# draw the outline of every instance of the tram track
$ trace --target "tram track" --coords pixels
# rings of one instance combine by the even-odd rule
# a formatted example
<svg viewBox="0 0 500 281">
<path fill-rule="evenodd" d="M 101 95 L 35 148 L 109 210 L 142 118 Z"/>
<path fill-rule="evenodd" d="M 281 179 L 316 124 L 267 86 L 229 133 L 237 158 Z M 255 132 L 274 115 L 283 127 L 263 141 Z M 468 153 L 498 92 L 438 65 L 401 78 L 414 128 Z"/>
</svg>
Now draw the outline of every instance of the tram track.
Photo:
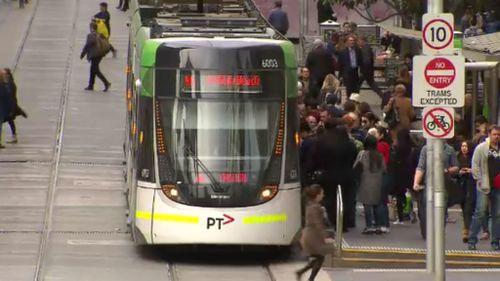
<svg viewBox="0 0 500 281">
<path fill-rule="evenodd" d="M 70 91 L 70 81 L 72 73 L 74 51 L 75 47 L 78 15 L 79 13 L 80 0 L 75 0 L 75 7 L 73 15 L 70 39 L 69 42 L 69 49 L 65 66 L 65 71 L 58 112 L 56 131 L 56 136 L 52 158 L 52 165 L 50 174 L 43 220 L 41 235 L 33 280 L 40 281 L 44 279 L 48 244 L 49 244 L 52 227 L 52 221 L 55 197 L 55 190 L 57 185 L 61 160 L 61 154 L 63 143 L 65 122 L 68 102 Z M 31 20 L 28 29 L 27 35 L 22 44 L 24 46 L 34 20 Z M 38 0 L 35 8 L 34 15 L 36 14 L 40 0 Z M 21 55 L 16 58 L 19 60 Z"/>
<path fill-rule="evenodd" d="M 258 266 L 218 265 L 220 266 L 210 265 L 190 264 L 180 264 L 173 262 L 168 262 L 167 267 L 168 281 L 191 281 L 204 280 L 208 281 L 225 280 L 248 280 L 271 281 L 277 281 L 269 265 L 265 264 Z M 194 273 L 192 268 L 196 266 L 197 273 Z M 256 278 L 248 277 L 250 276 L 254 276 Z"/>
</svg>

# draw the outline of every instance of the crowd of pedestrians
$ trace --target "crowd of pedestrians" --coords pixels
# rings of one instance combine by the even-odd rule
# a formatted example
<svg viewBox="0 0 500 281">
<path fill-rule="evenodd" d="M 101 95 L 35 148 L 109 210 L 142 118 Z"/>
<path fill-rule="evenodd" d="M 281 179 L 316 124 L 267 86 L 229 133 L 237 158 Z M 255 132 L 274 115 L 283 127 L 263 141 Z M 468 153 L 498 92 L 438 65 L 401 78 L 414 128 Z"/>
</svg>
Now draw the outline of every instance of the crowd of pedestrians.
<svg viewBox="0 0 500 281">
<path fill-rule="evenodd" d="M 421 135 L 411 133 L 411 129 L 418 129 L 415 109 L 411 103 L 411 55 L 404 55 L 405 62 L 401 65 L 395 82 L 383 92 L 373 80 L 373 53 L 365 37 L 357 37 L 352 26 L 332 35 L 332 41 L 325 43 L 317 39 L 307 57 L 305 66 L 300 70 L 298 108 L 301 119 L 300 130 L 301 142 L 300 146 L 301 178 L 303 187 L 322 186 L 322 203 L 328 220 L 324 225 L 335 224 L 337 186 L 341 187 L 344 208 L 343 231 L 350 231 L 356 228 L 363 234 L 382 234 L 390 231 L 391 224 L 420 223 L 422 239 L 426 239 L 425 183 L 426 161 L 426 144 Z M 475 117 L 475 126 L 472 130 L 471 102 L 463 108 L 463 115 L 457 115 L 455 137 L 444 145 L 443 164 L 448 207 L 459 205 L 462 209 L 463 223 L 462 239 L 469 250 L 475 250 L 478 239 L 490 239 L 493 250 L 500 250 L 500 153 L 499 149 L 500 127 L 489 124 L 486 118 L 481 115 Z M 382 98 L 382 112 L 380 116 L 363 100 L 359 90 L 363 80 L 367 82 L 375 94 Z M 387 32 L 381 41 L 394 51 L 399 47 L 399 39 Z M 359 229 L 356 223 L 357 205 L 362 205 L 365 225 Z M 454 219 L 447 217 L 447 223 L 457 223 Z M 314 269 L 314 261 L 309 266 Z M 306 225 L 308 216 L 306 207 Z"/>
</svg>

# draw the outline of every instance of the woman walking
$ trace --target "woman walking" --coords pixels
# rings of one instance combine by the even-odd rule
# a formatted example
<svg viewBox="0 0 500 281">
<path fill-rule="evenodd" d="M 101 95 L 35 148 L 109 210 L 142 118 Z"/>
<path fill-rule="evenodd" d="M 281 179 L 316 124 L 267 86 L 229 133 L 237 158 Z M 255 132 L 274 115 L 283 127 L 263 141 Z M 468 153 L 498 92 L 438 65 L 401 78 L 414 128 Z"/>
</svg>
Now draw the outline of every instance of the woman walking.
<svg viewBox="0 0 500 281">
<path fill-rule="evenodd" d="M 311 268 L 311 273 L 308 280 L 313 281 L 321 268 L 325 258 L 325 255 L 332 251 L 333 247 L 329 246 L 325 241 L 327 237 L 324 212 L 321 203 L 324 197 L 324 193 L 323 189 L 320 185 L 314 184 L 313 185 L 306 187 L 304 192 L 307 200 L 305 219 L 305 227 L 302 232 L 301 243 L 302 248 L 306 254 L 310 257 L 310 261 L 301 269 L 296 272 L 297 280 L 301 280 L 301 276 Z"/>
<path fill-rule="evenodd" d="M 4 122 L 10 118 L 13 113 L 14 106 L 12 105 L 14 104 L 10 90 L 5 78 L 5 72 L 2 68 L 0 71 L 0 149 L 5 148 L 2 143 L 2 126 Z"/>
<path fill-rule="evenodd" d="M 12 136 L 12 140 L 8 143 L 18 143 L 17 132 L 15 122 L 15 118 L 18 116 L 22 116 L 27 119 L 27 115 L 23 109 L 18 105 L 17 94 L 17 88 L 12 72 L 9 68 L 5 68 L 4 70 L 6 83 L 9 90 L 11 94 L 12 102 L 13 100 L 14 111 L 12 115 L 5 120 L 9 125 L 11 130 Z"/>
<path fill-rule="evenodd" d="M 406 194 L 411 187 L 412 183 L 411 179 L 414 172 L 411 169 L 410 160 L 411 152 L 413 148 L 410 136 L 410 129 L 404 128 L 397 133 L 397 144 L 393 145 L 391 152 L 389 163 L 388 171 L 391 175 L 389 176 L 394 180 L 390 192 L 396 199 L 397 213 L 397 218 L 394 224 L 403 224 L 403 222 L 406 218 L 404 214 L 404 206 L 406 202 Z"/>
<path fill-rule="evenodd" d="M 357 201 L 363 204 L 365 213 L 365 220 L 366 226 L 362 233 L 363 234 L 385 233 L 388 232 L 386 219 L 385 218 L 384 209 L 382 206 L 385 202 L 383 196 L 382 185 L 383 175 L 386 168 L 382 154 L 377 151 L 377 140 L 374 136 L 370 135 L 365 138 L 364 149 L 358 155 L 357 159 L 354 165 L 354 170 L 358 172 L 360 180 L 359 188 L 357 196 Z"/>
</svg>

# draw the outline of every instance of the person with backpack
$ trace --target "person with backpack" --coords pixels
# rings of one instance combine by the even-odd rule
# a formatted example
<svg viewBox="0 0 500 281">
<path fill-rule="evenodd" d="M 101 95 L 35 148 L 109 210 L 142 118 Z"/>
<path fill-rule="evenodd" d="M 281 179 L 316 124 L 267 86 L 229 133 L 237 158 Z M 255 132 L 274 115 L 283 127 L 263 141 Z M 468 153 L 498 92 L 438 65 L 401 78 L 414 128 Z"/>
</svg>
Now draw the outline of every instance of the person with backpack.
<svg viewBox="0 0 500 281">
<path fill-rule="evenodd" d="M 101 2 L 100 5 L 100 11 L 96 14 L 94 15 L 93 20 L 96 22 L 97 26 L 97 33 L 101 34 L 102 35 L 103 35 L 108 41 L 111 33 L 110 22 L 110 14 L 108 10 L 108 6 L 107 2 Z M 112 53 L 114 58 L 116 58 L 117 54 L 117 50 L 114 48 L 112 44 L 108 44 L 110 45 L 110 49 Z"/>
<path fill-rule="evenodd" d="M 97 27 L 96 23 L 92 22 L 90 24 L 90 32 L 87 36 L 86 42 L 81 52 L 80 59 L 82 59 L 86 56 L 88 61 L 91 63 L 90 70 L 90 74 L 88 86 L 84 89 L 88 91 L 93 91 L 96 75 L 103 82 L 104 86 L 104 92 L 107 92 L 111 84 L 101 72 L 99 68 L 99 65 L 104 56 L 109 52 L 109 45 L 106 46 L 106 40 L 102 36 L 97 33 Z"/>
</svg>

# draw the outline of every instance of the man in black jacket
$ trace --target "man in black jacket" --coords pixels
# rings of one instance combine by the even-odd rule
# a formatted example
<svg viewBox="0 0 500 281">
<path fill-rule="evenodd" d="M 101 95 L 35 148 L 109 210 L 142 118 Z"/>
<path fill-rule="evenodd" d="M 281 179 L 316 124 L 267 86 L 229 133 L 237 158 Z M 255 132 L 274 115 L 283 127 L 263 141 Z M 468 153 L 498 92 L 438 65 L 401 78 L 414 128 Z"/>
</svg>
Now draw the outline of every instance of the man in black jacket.
<svg viewBox="0 0 500 281">
<path fill-rule="evenodd" d="M 309 89 L 310 97 L 317 99 L 324 79 L 326 75 L 330 73 L 334 73 L 334 69 L 332 57 L 328 55 L 328 53 L 323 43 L 320 39 L 316 39 L 313 43 L 313 50 L 307 55 L 306 62 L 306 66 L 310 71 L 309 85 Z"/>
<path fill-rule="evenodd" d="M 287 32 L 289 27 L 289 23 L 287 13 L 283 10 L 282 9 L 282 1 L 276 1 L 275 3 L 275 7 L 271 12 L 268 19 L 269 23 L 277 30 L 283 35 L 286 35 Z"/>
<path fill-rule="evenodd" d="M 93 91 L 95 80 L 96 75 L 103 82 L 104 86 L 104 92 L 107 92 L 111 84 L 101 72 L 99 68 L 99 64 L 104 56 L 101 51 L 98 45 L 98 36 L 100 36 L 97 32 L 97 26 L 94 22 L 90 22 L 90 32 L 87 36 L 86 42 L 81 52 L 80 59 L 83 59 L 87 55 L 87 60 L 91 62 L 90 70 L 90 74 L 88 86 L 84 89 L 88 91 Z"/>
<path fill-rule="evenodd" d="M 364 81 L 366 81 L 372 90 L 380 97 L 382 97 L 382 93 L 378 86 L 374 80 L 374 56 L 373 51 L 367 40 L 366 36 L 361 36 L 358 40 L 359 48 L 360 46 L 362 56 L 361 65 L 360 69 L 361 75 L 359 82 L 359 89 Z"/>
<path fill-rule="evenodd" d="M 360 48 L 356 46 L 356 39 L 354 35 L 349 35 L 346 39 L 346 47 L 339 54 L 340 71 L 340 75 L 346 88 L 347 97 L 350 97 L 351 93 L 355 92 L 359 92 L 359 68 L 362 62 L 362 56 Z"/>
</svg>

